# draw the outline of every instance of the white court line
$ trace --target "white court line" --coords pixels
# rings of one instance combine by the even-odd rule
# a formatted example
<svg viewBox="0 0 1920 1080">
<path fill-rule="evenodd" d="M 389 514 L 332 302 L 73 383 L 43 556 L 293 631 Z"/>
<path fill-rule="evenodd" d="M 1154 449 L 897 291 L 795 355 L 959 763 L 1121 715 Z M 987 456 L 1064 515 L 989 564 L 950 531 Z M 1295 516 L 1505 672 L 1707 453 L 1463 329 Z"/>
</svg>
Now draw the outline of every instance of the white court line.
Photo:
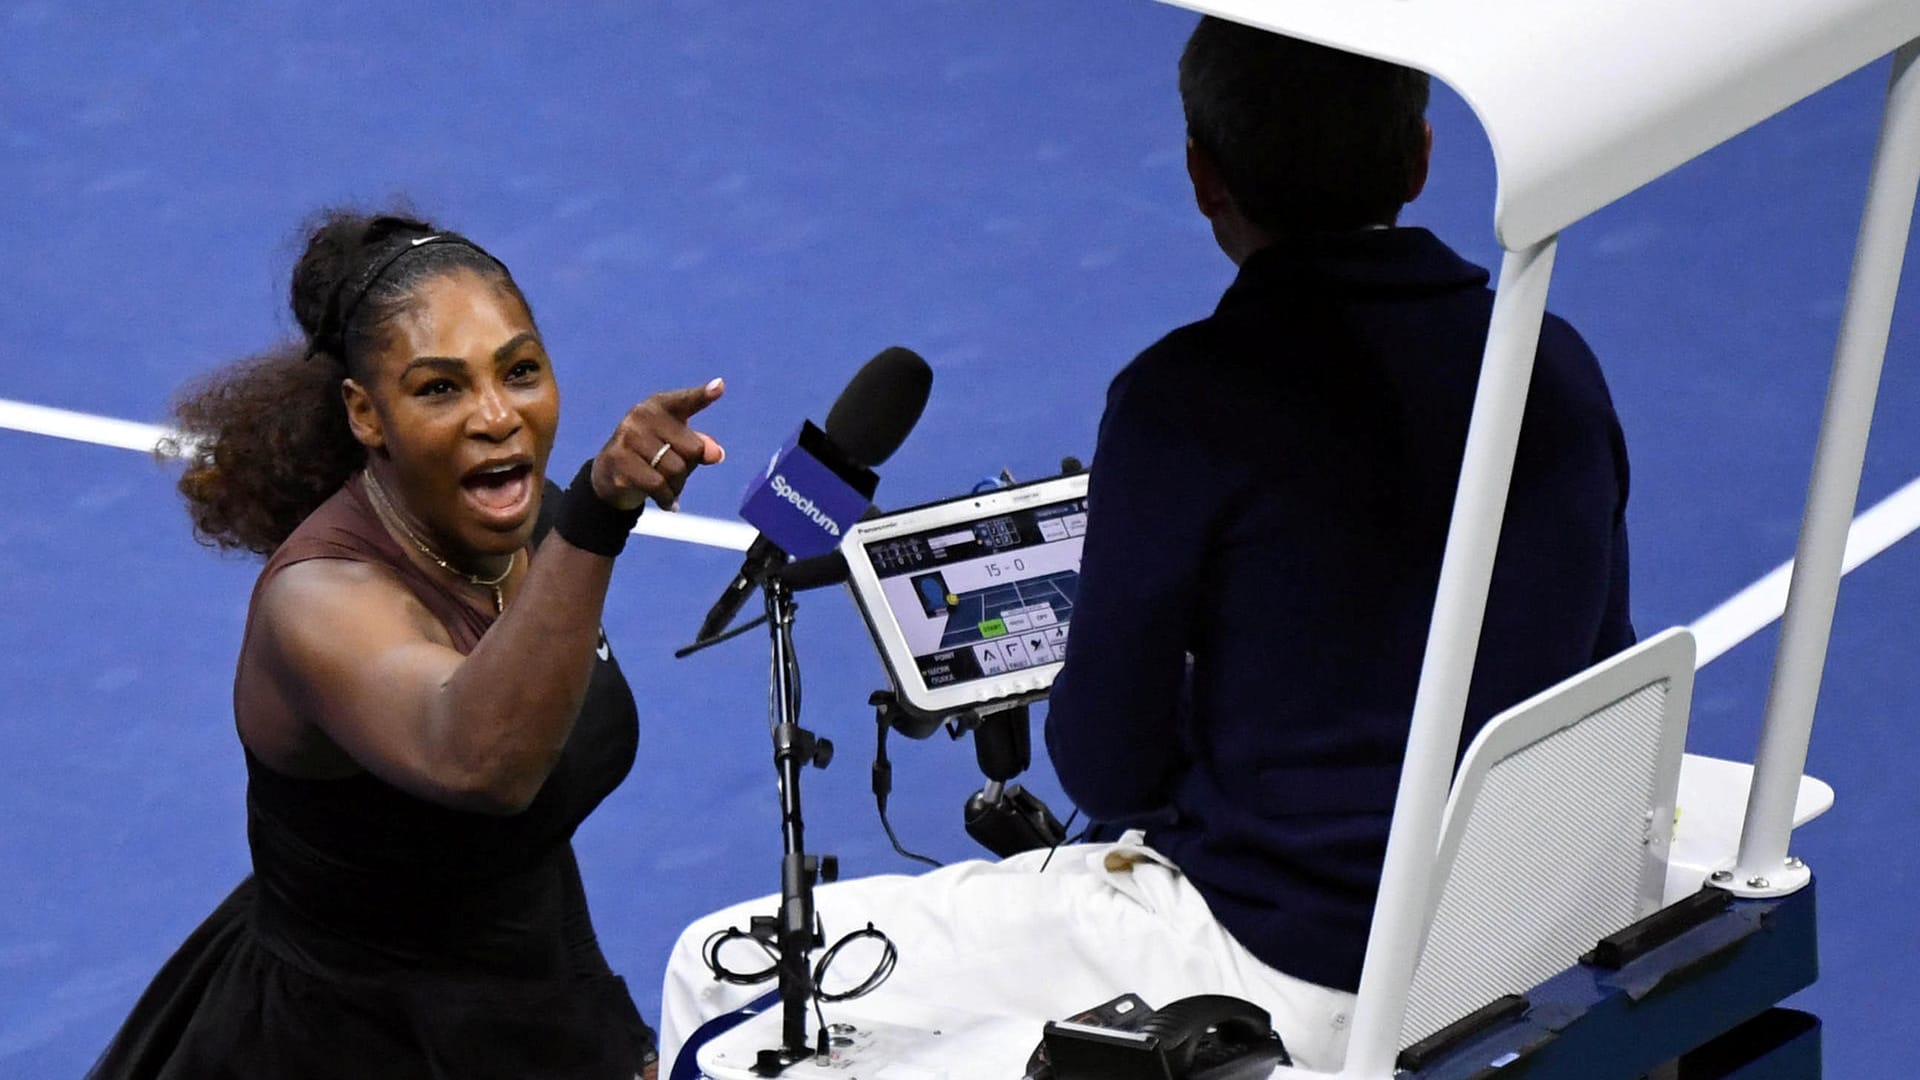
<svg viewBox="0 0 1920 1080">
<path fill-rule="evenodd" d="M 1697 669 L 1704 666 L 1782 616 L 1792 567 L 1791 559 L 1695 621 L 1690 628 L 1697 638 Z M 0 399 L 0 428 L 152 453 L 169 432 L 167 428 Z M 1850 572 L 1920 527 L 1920 479 L 1916 479 L 1857 517 L 1850 528 L 1842 572 Z M 689 514 L 649 513 L 642 517 L 634 533 L 742 551 L 746 550 L 756 533 L 744 523 Z"/>
<path fill-rule="evenodd" d="M 0 399 L 0 428 L 50 436 L 104 446 L 153 453 L 161 440 L 171 434 L 168 428 Z"/>
<path fill-rule="evenodd" d="M 1695 621 L 1690 628 L 1696 637 L 1696 669 L 1700 668 L 1783 616 L 1794 560 L 1789 560 Z M 1842 574 L 1850 572 L 1920 527 L 1920 478 L 1915 479 L 1855 518 L 1850 527 L 1843 560 Z"/>
<path fill-rule="evenodd" d="M 634 530 L 636 534 L 713 546 L 743 552 L 747 550 L 758 532 L 746 523 L 685 513 L 670 513 L 653 509 L 642 515 Z"/>
<path fill-rule="evenodd" d="M 0 399 L 0 428 L 67 439 L 85 443 L 148 453 L 158 453 L 161 441 L 176 434 L 165 427 Z M 674 514 L 655 509 L 643 515 L 633 531 L 637 534 L 745 552 L 757 533 L 745 523 L 684 513 Z"/>
</svg>

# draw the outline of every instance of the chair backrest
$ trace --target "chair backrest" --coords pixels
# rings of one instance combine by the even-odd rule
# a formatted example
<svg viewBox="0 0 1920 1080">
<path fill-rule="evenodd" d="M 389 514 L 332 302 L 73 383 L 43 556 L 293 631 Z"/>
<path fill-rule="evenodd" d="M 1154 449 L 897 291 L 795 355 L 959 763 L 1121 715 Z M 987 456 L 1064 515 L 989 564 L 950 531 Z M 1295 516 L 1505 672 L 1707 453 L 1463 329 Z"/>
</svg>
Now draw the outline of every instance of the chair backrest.
<svg viewBox="0 0 1920 1080">
<path fill-rule="evenodd" d="M 1437 855 L 1428 933 L 1413 978 L 1400 1042 L 1405 1047 L 1507 993 L 1522 993 L 1572 964 L 1598 940 L 1656 910 L 1661 902 L 1694 674 L 1695 641 L 1687 630 L 1672 628 L 1498 715 L 1483 728 L 1465 754 L 1449 798 Z"/>
</svg>

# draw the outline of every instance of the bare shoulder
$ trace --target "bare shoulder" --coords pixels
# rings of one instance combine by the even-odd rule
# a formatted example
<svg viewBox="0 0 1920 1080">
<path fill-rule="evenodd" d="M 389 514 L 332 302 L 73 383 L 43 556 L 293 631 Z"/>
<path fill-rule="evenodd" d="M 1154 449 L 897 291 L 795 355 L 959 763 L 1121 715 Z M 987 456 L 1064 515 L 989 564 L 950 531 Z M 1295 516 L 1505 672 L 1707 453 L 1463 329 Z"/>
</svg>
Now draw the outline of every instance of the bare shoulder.
<svg viewBox="0 0 1920 1080">
<path fill-rule="evenodd" d="M 422 646 L 436 652 L 453 648 L 445 629 L 390 570 L 377 564 L 341 559 L 313 559 L 281 569 L 263 586 L 255 598 L 236 686 L 236 721 L 242 741 L 264 762 L 285 772 L 316 777 L 342 776 L 361 768 L 327 731 L 327 714 L 342 701 L 364 696 L 380 678 L 382 656 Z"/>
<path fill-rule="evenodd" d="M 423 640 L 450 646 L 451 640 L 441 624 L 389 568 L 375 563 L 335 558 L 305 560 L 280 570 L 257 594 L 251 618 L 261 643 L 276 651 L 289 647 L 323 647 L 326 641 L 336 642 L 350 651 L 404 639 Z"/>
</svg>

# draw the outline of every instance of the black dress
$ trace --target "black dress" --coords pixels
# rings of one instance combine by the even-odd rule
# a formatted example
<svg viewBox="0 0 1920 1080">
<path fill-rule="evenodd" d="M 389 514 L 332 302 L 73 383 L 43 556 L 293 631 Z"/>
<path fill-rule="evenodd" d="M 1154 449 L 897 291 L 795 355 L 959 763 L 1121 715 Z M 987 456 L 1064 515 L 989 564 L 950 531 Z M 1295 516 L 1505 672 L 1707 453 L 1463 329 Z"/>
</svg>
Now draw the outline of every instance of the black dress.
<svg viewBox="0 0 1920 1080">
<path fill-rule="evenodd" d="M 467 813 L 417 799 L 365 773 L 338 780 L 308 780 L 277 773 L 248 754 L 247 828 L 254 870 L 168 960 L 93 1071 L 92 1078 L 290 1078 L 546 1078 L 632 1080 L 653 1055 L 653 1033 L 640 1018 L 623 980 L 611 972 L 595 940 L 571 843 L 572 831 L 629 772 L 636 752 L 637 718 L 632 695 L 603 638 L 584 704 L 560 760 L 529 808 L 513 817 Z M 408 560 L 377 521 L 356 479 L 307 520 L 268 562 L 260 581 L 305 558 L 347 558 L 391 565 L 467 653 L 491 621 Z"/>
</svg>

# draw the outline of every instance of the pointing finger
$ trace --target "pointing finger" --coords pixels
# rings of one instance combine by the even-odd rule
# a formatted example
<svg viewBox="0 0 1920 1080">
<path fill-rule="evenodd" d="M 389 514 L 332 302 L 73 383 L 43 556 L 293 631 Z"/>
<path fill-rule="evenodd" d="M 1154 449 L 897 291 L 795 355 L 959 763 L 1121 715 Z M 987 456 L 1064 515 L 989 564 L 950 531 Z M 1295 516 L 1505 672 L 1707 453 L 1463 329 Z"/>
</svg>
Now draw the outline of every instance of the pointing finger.
<svg viewBox="0 0 1920 1080">
<path fill-rule="evenodd" d="M 714 402 L 725 392 L 724 379 L 716 378 L 701 386 L 661 392 L 654 397 L 662 408 L 671 415 L 683 421 L 699 412 Z"/>
</svg>

